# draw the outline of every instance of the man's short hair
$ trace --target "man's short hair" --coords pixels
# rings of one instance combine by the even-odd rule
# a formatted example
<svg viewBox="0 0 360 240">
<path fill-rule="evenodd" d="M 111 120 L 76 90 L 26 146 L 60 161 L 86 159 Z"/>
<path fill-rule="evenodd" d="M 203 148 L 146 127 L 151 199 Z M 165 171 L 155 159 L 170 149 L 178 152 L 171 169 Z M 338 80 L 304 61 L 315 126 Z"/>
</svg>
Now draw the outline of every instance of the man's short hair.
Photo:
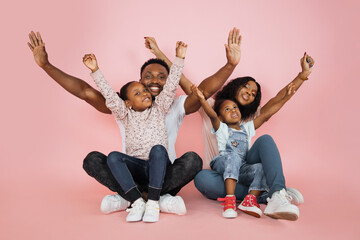
<svg viewBox="0 0 360 240">
<path fill-rule="evenodd" d="M 168 75 L 169 73 L 169 67 L 166 63 L 166 62 L 160 59 L 156 58 L 153 58 L 148 60 L 142 65 L 140 73 L 140 79 L 142 74 L 142 73 L 145 68 L 146 67 L 151 64 L 159 64 L 165 67 L 167 71 Z"/>
</svg>

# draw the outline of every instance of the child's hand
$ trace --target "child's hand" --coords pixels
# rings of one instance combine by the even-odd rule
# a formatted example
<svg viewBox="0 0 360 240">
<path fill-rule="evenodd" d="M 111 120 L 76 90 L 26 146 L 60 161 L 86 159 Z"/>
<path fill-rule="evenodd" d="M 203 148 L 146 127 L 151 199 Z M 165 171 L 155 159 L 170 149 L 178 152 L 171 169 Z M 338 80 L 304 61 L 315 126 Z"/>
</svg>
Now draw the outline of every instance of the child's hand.
<svg viewBox="0 0 360 240">
<path fill-rule="evenodd" d="M 160 53 L 160 50 L 156 42 L 155 38 L 151 37 L 144 37 L 145 39 L 145 47 L 149 49 L 151 53 L 155 54 L 156 55 L 159 51 Z"/>
<path fill-rule="evenodd" d="M 205 98 L 203 94 L 196 86 L 197 85 L 192 84 L 194 85 L 191 85 L 191 89 L 194 95 L 200 100 L 205 100 Z"/>
<path fill-rule="evenodd" d="M 302 67 L 302 72 L 300 74 L 300 78 L 304 80 L 307 80 L 308 76 L 311 74 L 314 64 L 314 60 L 308 54 L 304 53 L 304 56 L 300 59 L 301 69 Z"/>
<path fill-rule="evenodd" d="M 184 59 L 186 54 L 187 46 L 188 45 L 180 41 L 178 41 L 176 45 L 176 57 L 178 57 Z"/>
<path fill-rule="evenodd" d="M 87 68 L 88 67 L 92 72 L 96 72 L 98 70 L 98 66 L 97 61 L 95 55 L 91 53 L 92 54 L 86 54 L 83 58 L 83 62 Z"/>
<path fill-rule="evenodd" d="M 238 29 L 234 27 L 229 33 L 228 38 L 228 44 L 225 44 L 226 52 L 226 56 L 229 64 L 236 66 L 240 61 L 241 55 L 241 51 L 240 46 L 242 37 L 239 34 L 239 29 Z"/>
</svg>

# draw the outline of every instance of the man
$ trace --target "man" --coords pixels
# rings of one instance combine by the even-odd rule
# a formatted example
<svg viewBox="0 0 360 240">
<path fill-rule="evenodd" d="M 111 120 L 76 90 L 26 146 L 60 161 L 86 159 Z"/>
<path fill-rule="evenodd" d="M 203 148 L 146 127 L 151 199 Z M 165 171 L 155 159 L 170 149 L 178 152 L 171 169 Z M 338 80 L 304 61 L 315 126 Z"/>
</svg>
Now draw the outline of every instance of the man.
<svg viewBox="0 0 360 240">
<path fill-rule="evenodd" d="M 166 121 L 169 143 L 169 155 L 170 159 L 173 164 L 167 168 L 164 182 L 159 203 L 161 212 L 175 213 L 181 215 L 186 213 L 186 208 L 183 199 L 179 196 L 175 196 L 180 190 L 184 186 L 191 181 L 194 177 L 202 168 L 202 160 L 195 152 L 188 152 L 176 159 L 175 150 L 175 143 L 178 131 L 184 116 L 195 112 L 200 108 L 200 104 L 196 96 L 192 95 L 189 86 L 190 82 L 183 74 L 179 84 L 189 96 L 184 95 L 176 98 L 173 103 L 169 113 L 167 114 Z M 67 74 L 54 66 L 49 62 L 44 43 L 39 32 L 36 34 L 32 31 L 29 35 L 30 41 L 28 44 L 33 53 L 35 61 L 46 73 L 68 92 L 85 101 L 102 113 L 109 114 L 112 112 L 105 106 L 105 100 L 101 93 L 82 80 L 73 76 Z M 104 154 L 97 152 L 91 152 L 85 157 L 83 166 L 86 172 L 102 184 L 118 194 L 105 196 L 101 204 L 101 212 L 108 213 L 128 208 L 129 202 L 124 197 L 124 192 L 112 175 L 106 163 L 107 158 Z M 213 75 L 202 81 L 199 87 L 207 98 L 216 92 L 225 82 L 231 74 L 239 62 L 241 54 L 240 49 L 241 37 L 238 29 L 234 28 L 229 34 L 226 49 L 227 63 L 217 72 Z M 141 67 L 141 78 L 139 81 L 147 87 L 154 98 L 161 92 L 169 73 L 166 64 L 171 65 L 171 63 L 160 50 L 157 45 L 154 38 L 145 38 L 146 47 L 159 58 L 164 59 L 166 63 L 158 59 L 149 60 Z M 146 198 L 147 186 L 139 186 Z M 125 137 L 122 125 L 118 123 L 122 134 L 123 144 Z"/>
</svg>

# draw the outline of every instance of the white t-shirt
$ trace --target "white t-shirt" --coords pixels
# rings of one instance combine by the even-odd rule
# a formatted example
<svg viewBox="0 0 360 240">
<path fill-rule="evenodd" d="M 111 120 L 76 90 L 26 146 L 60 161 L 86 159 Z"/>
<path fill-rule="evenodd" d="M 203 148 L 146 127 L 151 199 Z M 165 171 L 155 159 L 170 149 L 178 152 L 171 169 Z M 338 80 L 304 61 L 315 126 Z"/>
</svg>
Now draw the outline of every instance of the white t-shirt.
<svg viewBox="0 0 360 240">
<path fill-rule="evenodd" d="M 219 155 L 218 143 L 215 135 L 211 133 L 212 128 L 213 130 L 212 124 L 210 119 L 202 108 L 200 108 L 199 112 L 202 118 L 202 132 L 204 144 L 204 151 L 203 168 L 211 169 L 209 164 L 214 157 Z M 244 129 L 247 129 L 247 132 L 249 136 L 248 141 L 249 145 L 248 143 L 249 149 L 251 145 L 251 139 L 255 134 L 255 130 L 253 120 L 248 122 L 244 124 L 250 124 Z M 214 106 L 215 101 L 213 98 L 210 98 L 206 101 L 211 105 L 209 106 Z"/>
<path fill-rule="evenodd" d="M 211 133 L 216 135 L 217 142 L 218 146 L 218 150 L 219 152 L 225 150 L 226 148 L 226 144 L 229 138 L 229 132 L 227 124 L 220 122 L 220 125 L 217 131 L 215 132 L 213 128 Z M 248 148 L 250 149 L 251 142 L 251 138 L 255 135 L 255 130 L 253 121 L 250 121 L 240 125 L 244 128 L 244 129 L 248 137 L 247 139 L 248 141 Z M 234 132 L 242 132 L 244 131 L 240 130 L 233 129 Z"/>
<path fill-rule="evenodd" d="M 169 111 L 166 116 L 166 125 L 168 137 L 168 152 L 170 160 L 172 163 L 176 160 L 175 144 L 178 132 L 179 129 L 185 115 L 184 103 L 187 97 L 187 95 L 182 95 L 180 96 L 175 98 L 173 103 L 171 106 Z M 122 152 L 126 154 L 125 149 L 126 149 L 125 142 L 125 130 L 123 124 L 119 121 L 118 120 L 116 121 L 120 129 L 121 134 L 122 138 L 122 148 L 123 148 Z"/>
</svg>

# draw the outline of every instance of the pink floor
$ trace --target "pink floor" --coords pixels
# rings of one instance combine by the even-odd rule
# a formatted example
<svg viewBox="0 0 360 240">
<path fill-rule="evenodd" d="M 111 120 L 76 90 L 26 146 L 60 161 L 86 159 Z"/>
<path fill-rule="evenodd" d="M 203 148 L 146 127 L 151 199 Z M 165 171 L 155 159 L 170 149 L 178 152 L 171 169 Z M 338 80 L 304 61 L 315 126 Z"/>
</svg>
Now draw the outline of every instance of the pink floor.
<svg viewBox="0 0 360 240">
<path fill-rule="evenodd" d="M 54 179 L 33 188 L 27 183 L 16 183 L 24 188 L 1 189 L 8 194 L 1 197 L 0 239 L 119 239 L 168 239 L 171 235 L 171 239 L 223 239 L 227 237 L 231 238 L 272 239 L 359 239 L 360 235 L 359 222 L 359 208 L 357 202 L 351 202 L 351 196 L 345 192 L 342 196 L 335 196 L 327 191 L 319 191 L 314 188 L 302 188 L 301 181 L 295 183 L 305 196 L 305 203 L 300 206 L 300 218 L 295 222 L 280 220 L 276 220 L 263 216 L 259 219 L 243 214 L 239 214 L 238 218 L 230 220 L 222 218 L 220 204 L 215 201 L 205 199 L 201 194 L 197 192 L 192 182 L 179 193 L 186 202 L 188 213 L 182 216 L 161 213 L 159 222 L 154 224 L 136 223 L 126 223 L 125 218 L 127 213 L 123 211 L 107 215 L 100 213 L 99 208 L 102 197 L 109 192 L 94 181 L 90 181 L 83 173 L 84 181 L 70 182 L 72 181 L 60 182 Z M 323 201 L 326 197 L 330 201 Z M 343 204 L 336 204 L 342 200 Z"/>
</svg>

